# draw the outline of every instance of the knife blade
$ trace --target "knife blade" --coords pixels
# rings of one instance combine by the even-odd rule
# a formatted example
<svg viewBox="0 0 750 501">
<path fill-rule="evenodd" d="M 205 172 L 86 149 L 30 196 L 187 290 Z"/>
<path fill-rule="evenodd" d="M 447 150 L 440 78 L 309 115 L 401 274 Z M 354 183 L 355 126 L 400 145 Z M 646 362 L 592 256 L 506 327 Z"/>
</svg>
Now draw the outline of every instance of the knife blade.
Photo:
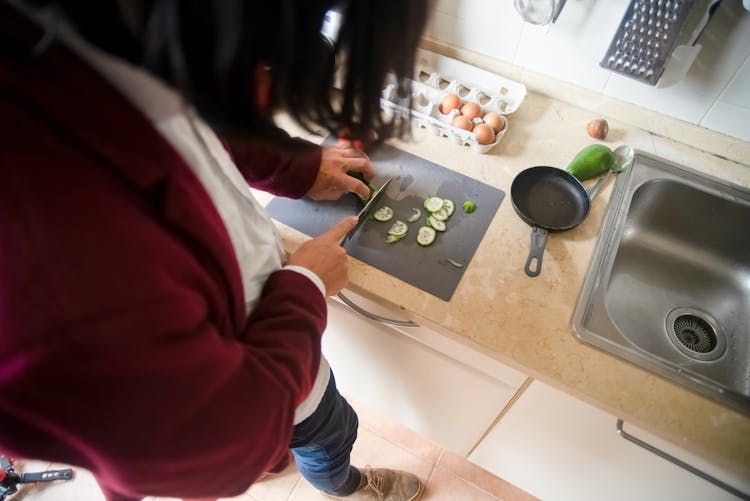
<svg viewBox="0 0 750 501">
<path fill-rule="evenodd" d="M 345 235 L 338 243 L 343 246 L 365 222 L 374 209 L 375 205 L 385 192 L 386 189 L 392 180 L 392 178 L 388 178 L 383 184 L 370 198 L 365 205 L 359 212 L 357 215 L 358 219 L 356 226 Z"/>
</svg>

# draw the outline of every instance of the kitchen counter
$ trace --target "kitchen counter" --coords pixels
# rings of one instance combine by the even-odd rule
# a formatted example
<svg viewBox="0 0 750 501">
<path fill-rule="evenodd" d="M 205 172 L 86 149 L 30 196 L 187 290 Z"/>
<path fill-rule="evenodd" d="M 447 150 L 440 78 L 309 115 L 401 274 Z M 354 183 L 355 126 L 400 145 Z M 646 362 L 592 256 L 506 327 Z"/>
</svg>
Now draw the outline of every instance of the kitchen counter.
<svg viewBox="0 0 750 501">
<path fill-rule="evenodd" d="M 443 301 L 355 259 L 350 259 L 350 289 L 371 299 L 400 309 L 405 316 L 462 342 L 545 383 L 550 384 L 740 475 L 750 477 L 750 418 L 575 339 L 568 325 L 589 263 L 612 188 L 612 180 L 593 202 L 588 218 L 577 228 L 549 236 L 540 277 L 527 277 L 522 269 L 528 253 L 531 229 L 514 213 L 509 192 L 513 177 L 526 167 L 537 165 L 565 166 L 581 148 L 595 141 L 586 135 L 585 124 L 599 114 L 531 91 L 517 112 L 509 116 L 509 131 L 489 154 L 481 155 L 418 128 L 411 141 L 391 140 L 392 145 L 504 190 L 507 194 L 450 302 Z M 625 144 L 750 188 L 750 149 L 742 142 L 732 141 L 734 161 L 706 152 L 727 143 L 726 137 L 671 119 L 655 120 L 654 133 L 606 115 L 611 128 L 605 143 L 613 148 Z M 691 129 L 692 136 L 702 138 L 700 150 L 665 137 L 671 127 Z M 279 225 L 286 248 L 291 251 L 307 238 L 293 229 Z M 588 109 L 610 109 L 605 104 Z M 288 129 L 300 131 L 290 124 L 282 124 Z"/>
</svg>

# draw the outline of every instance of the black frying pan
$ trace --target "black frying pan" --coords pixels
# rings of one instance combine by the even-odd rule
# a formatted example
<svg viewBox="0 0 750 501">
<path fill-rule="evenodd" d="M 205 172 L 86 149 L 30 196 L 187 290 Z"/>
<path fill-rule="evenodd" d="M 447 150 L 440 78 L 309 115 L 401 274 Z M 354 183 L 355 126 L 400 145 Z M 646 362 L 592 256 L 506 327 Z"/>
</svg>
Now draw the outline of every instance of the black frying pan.
<svg viewBox="0 0 750 501">
<path fill-rule="evenodd" d="M 535 277 L 541 272 L 542 259 L 549 232 L 558 232 L 573 228 L 584 220 L 590 210 L 590 198 L 585 188 L 574 176 L 561 169 L 547 166 L 536 166 L 524 170 L 516 176 L 511 186 L 511 196 L 513 207 L 522 220 L 532 226 L 531 247 L 524 270 L 528 276 Z"/>
</svg>

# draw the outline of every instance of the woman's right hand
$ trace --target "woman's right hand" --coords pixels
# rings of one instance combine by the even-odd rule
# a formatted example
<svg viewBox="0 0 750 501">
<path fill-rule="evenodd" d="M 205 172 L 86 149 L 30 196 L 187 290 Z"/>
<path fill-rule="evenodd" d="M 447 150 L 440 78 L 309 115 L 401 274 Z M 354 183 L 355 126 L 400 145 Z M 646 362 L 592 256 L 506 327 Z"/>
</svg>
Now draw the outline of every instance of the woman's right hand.
<svg viewBox="0 0 750 501">
<path fill-rule="evenodd" d="M 356 226 L 358 220 L 357 216 L 350 216 L 340 221 L 326 232 L 303 243 L 295 252 L 291 254 L 286 264 L 301 266 L 313 272 L 323 281 L 327 295 L 331 296 L 336 294 L 346 286 L 348 280 L 346 251 L 338 242 Z"/>
</svg>

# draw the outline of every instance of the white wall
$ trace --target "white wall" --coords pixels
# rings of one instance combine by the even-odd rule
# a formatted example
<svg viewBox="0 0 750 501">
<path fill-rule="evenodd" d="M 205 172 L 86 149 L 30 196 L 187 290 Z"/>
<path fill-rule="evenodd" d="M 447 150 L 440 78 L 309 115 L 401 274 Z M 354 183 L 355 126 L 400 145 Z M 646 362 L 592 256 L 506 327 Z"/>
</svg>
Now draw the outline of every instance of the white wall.
<svg viewBox="0 0 750 501">
<path fill-rule="evenodd" d="M 425 34 L 430 38 L 483 54 L 625 101 L 750 142 L 750 13 L 743 9 L 740 0 L 723 0 L 699 41 L 704 46 L 685 78 L 673 86 L 657 88 L 608 71 L 599 66 L 627 8 L 630 0 L 568 0 L 557 22 L 547 27 L 540 27 L 523 22 L 513 6 L 513 0 L 438 0 Z"/>
</svg>

